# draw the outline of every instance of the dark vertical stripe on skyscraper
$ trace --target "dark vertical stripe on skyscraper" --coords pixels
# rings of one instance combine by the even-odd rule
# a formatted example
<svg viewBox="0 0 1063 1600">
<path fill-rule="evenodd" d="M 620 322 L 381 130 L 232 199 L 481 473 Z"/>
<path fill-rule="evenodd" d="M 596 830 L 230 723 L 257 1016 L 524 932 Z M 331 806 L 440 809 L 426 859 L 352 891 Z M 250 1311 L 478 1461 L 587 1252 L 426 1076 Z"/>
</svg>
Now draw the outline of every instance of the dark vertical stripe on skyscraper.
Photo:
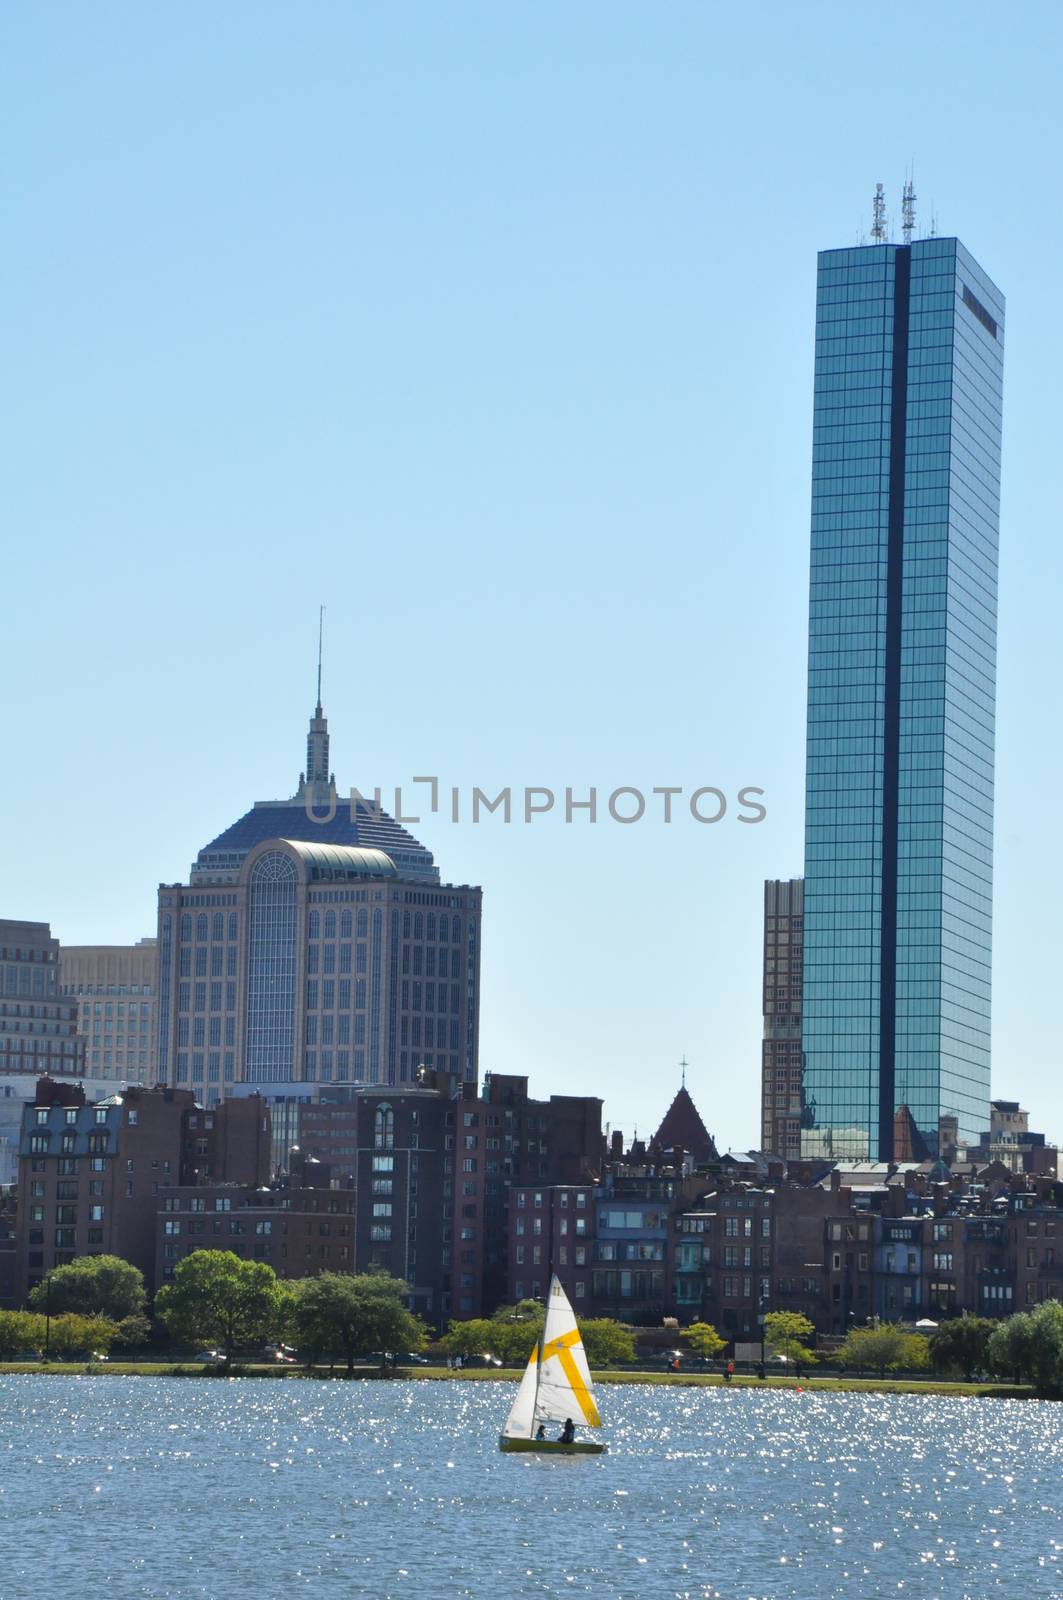
<svg viewBox="0 0 1063 1600">
<path fill-rule="evenodd" d="M 897 955 L 897 902 L 901 643 L 902 635 L 904 515 L 908 346 L 911 248 L 902 246 L 895 249 L 891 383 L 886 602 L 882 829 L 878 1160 L 892 1160 L 895 1084 Z"/>
</svg>

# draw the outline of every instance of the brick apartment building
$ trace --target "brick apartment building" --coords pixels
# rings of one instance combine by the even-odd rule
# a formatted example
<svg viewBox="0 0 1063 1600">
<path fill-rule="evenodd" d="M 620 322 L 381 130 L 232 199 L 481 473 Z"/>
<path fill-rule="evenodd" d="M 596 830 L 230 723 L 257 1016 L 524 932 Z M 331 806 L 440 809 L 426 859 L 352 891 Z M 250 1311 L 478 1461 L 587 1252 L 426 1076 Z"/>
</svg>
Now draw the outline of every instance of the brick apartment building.
<svg viewBox="0 0 1063 1600">
<path fill-rule="evenodd" d="M 527 1076 L 487 1073 L 479 1106 L 483 1143 L 484 1306 L 489 1311 L 513 1297 L 515 1280 L 532 1275 L 514 1272 L 509 1220 L 514 1214 L 514 1191 L 524 1185 L 582 1187 L 597 1180 L 603 1163 L 602 1101 L 595 1097 L 553 1095 L 544 1101 L 530 1098 Z"/>
<path fill-rule="evenodd" d="M 90 1105 L 81 1086 L 43 1078 L 38 1082 L 36 1100 L 24 1108 L 19 1158 L 14 1298 L 19 1304 L 49 1269 L 88 1254 L 115 1254 L 133 1263 L 152 1281 L 155 1257 L 155 1215 L 160 1192 L 172 1187 L 214 1179 L 242 1183 L 264 1182 L 268 1176 L 269 1115 L 256 1099 L 228 1103 L 206 1113 L 188 1091 L 137 1086 Z"/>
<path fill-rule="evenodd" d="M 596 1187 L 589 1185 L 531 1186 L 516 1186 L 509 1191 L 508 1297 L 515 1303 L 526 1298 L 545 1299 L 551 1273 L 556 1273 L 578 1315 L 589 1315 L 592 1301 Z"/>
<path fill-rule="evenodd" d="M 354 1271 L 354 1193 L 350 1187 L 333 1187 L 323 1166 L 320 1176 L 308 1171 L 296 1185 L 246 1188 L 213 1184 L 177 1187 L 159 1197 L 156 1221 L 154 1287 L 169 1281 L 182 1258 L 201 1249 L 221 1249 L 270 1265 L 280 1278 L 299 1278 L 327 1271 L 342 1273 Z"/>
<path fill-rule="evenodd" d="M 328 1163 L 336 1177 L 351 1180 L 357 1193 L 356 1264 L 379 1264 L 411 1284 L 411 1306 L 434 1324 L 493 1310 L 509 1294 L 507 1233 L 511 1188 L 522 1183 L 577 1184 L 596 1178 L 602 1161 L 601 1101 L 595 1097 L 553 1096 L 546 1100 L 531 1099 L 526 1076 L 487 1075 L 481 1096 L 457 1074 L 423 1070 L 414 1084 L 389 1088 L 352 1085 L 264 1086 L 276 1127 L 283 1126 L 301 1152 Z M 275 1156 L 285 1168 L 288 1153 L 276 1151 Z"/>
</svg>

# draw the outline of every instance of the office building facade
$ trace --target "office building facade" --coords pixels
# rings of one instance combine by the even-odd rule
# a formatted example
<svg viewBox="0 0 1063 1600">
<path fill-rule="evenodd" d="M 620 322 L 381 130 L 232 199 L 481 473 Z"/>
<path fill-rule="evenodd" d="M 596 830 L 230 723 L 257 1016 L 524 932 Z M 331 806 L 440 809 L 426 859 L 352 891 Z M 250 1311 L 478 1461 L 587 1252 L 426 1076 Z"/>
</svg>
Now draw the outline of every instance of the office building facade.
<svg viewBox="0 0 1063 1600">
<path fill-rule="evenodd" d="M 157 940 L 150 936 L 131 946 L 62 946 L 60 953 L 59 989 L 63 997 L 76 1002 L 79 1033 L 84 1041 L 87 1078 L 152 1083 L 156 1080 L 156 1040 Z"/>
<path fill-rule="evenodd" d="M 216 1104 L 233 1082 L 413 1084 L 420 1068 L 477 1080 L 480 889 L 442 883 L 430 853 L 372 802 L 340 800 L 328 768 L 328 729 L 318 704 L 307 743 L 312 775 L 301 774 L 297 793 L 288 801 L 262 802 L 200 852 L 187 883 L 159 886 L 159 1003 L 157 1042 L 159 1078 Z"/>
<path fill-rule="evenodd" d="M 804 946 L 803 879 L 767 880 L 764 885 L 762 1090 L 761 1101 L 761 1149 L 767 1153 L 790 1159 L 799 1158 L 801 1149 L 803 952 Z"/>
<path fill-rule="evenodd" d="M 962 1140 L 985 1126 L 988 1112 L 996 600 L 1004 308 L 1001 294 L 957 239 L 930 239 L 825 252 L 819 257 L 815 377 L 804 905 L 804 1156 L 891 1158 L 895 1113 L 905 1106 L 929 1149 L 936 1148 L 940 1116 L 955 1115 Z"/>
<path fill-rule="evenodd" d="M 77 1005 L 60 992 L 60 946 L 46 923 L 0 920 L 0 1074 L 54 1075 L 80 1077 L 85 1071 L 85 1044 L 79 1034 Z"/>
</svg>

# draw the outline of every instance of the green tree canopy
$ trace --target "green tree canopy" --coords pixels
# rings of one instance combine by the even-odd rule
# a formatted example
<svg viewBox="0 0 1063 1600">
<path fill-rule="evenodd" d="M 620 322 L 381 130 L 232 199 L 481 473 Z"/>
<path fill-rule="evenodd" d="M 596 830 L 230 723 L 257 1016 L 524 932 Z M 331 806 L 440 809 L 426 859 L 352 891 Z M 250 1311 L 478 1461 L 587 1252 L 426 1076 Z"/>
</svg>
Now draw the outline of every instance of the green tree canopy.
<svg viewBox="0 0 1063 1600">
<path fill-rule="evenodd" d="M 508 1366 L 521 1367 L 527 1363 L 542 1333 L 545 1319 L 544 1307 L 533 1301 L 525 1301 L 516 1306 L 503 1306 L 489 1319 L 482 1318 L 451 1322 L 441 1344 L 449 1355 L 471 1356 L 489 1353 Z M 578 1324 L 591 1367 L 605 1367 L 617 1362 L 632 1362 L 635 1358 L 634 1336 L 631 1330 L 611 1318 L 580 1320 Z"/>
<path fill-rule="evenodd" d="M 714 1359 L 726 1346 L 726 1340 L 722 1338 L 713 1325 L 702 1321 L 691 1324 L 684 1332 L 686 1340 L 691 1350 L 697 1355 L 706 1359 Z"/>
<path fill-rule="evenodd" d="M 1016 1381 L 1030 1383 L 1039 1395 L 1047 1397 L 1063 1394 L 1063 1306 L 1057 1301 L 1046 1301 L 1031 1311 L 1017 1313 L 995 1328 L 988 1341 L 989 1358 L 997 1371 L 1013 1375 Z"/>
<path fill-rule="evenodd" d="M 34 1313 L 0 1310 L 0 1360 L 15 1360 L 37 1351 L 43 1352 L 45 1347 L 45 1317 Z"/>
<path fill-rule="evenodd" d="M 594 1368 L 605 1368 L 620 1363 L 633 1363 L 636 1356 L 634 1334 L 631 1329 L 611 1318 L 593 1318 L 578 1322 L 580 1334 L 584 1344 L 589 1365 Z"/>
<path fill-rule="evenodd" d="M 513 1305 L 504 1305 L 497 1308 L 490 1319 L 492 1327 L 491 1343 L 486 1347 L 508 1366 L 524 1366 L 542 1333 L 545 1321 L 545 1307 L 537 1300 L 525 1299 Z"/>
<path fill-rule="evenodd" d="M 503 1346 L 501 1335 L 502 1325 L 492 1319 L 476 1318 L 463 1321 L 450 1320 L 447 1331 L 440 1343 L 447 1355 L 465 1357 L 490 1353 L 503 1360 L 500 1350 Z"/>
<path fill-rule="evenodd" d="M 267 1263 L 245 1260 L 230 1251 L 205 1250 L 193 1252 L 176 1266 L 173 1281 L 158 1291 L 154 1310 L 173 1338 L 188 1344 L 213 1343 L 223 1347 L 227 1361 L 238 1345 L 261 1342 L 277 1335 L 290 1308 L 290 1296 Z"/>
<path fill-rule="evenodd" d="M 33 1310 L 49 1312 L 53 1317 L 68 1312 L 85 1316 L 104 1316 L 116 1322 L 143 1313 L 146 1297 L 144 1279 L 140 1269 L 113 1254 L 80 1258 L 69 1264 L 52 1269 L 30 1293 L 28 1302 Z"/>
<path fill-rule="evenodd" d="M 929 1358 L 934 1371 L 943 1374 L 960 1374 L 970 1382 L 976 1373 L 990 1368 L 989 1340 L 997 1325 L 989 1319 L 965 1315 L 943 1324 L 931 1334 L 929 1341 Z"/>
<path fill-rule="evenodd" d="M 356 1357 L 374 1352 L 418 1351 L 426 1340 L 424 1326 L 403 1303 L 409 1289 L 403 1281 L 384 1274 L 348 1274 L 326 1273 L 302 1280 L 294 1286 L 293 1324 L 300 1347 L 312 1356 L 342 1352 L 350 1375 Z"/>
<path fill-rule="evenodd" d="M 874 1368 L 884 1377 L 887 1370 L 903 1366 L 907 1354 L 905 1342 L 907 1337 L 898 1324 L 884 1323 L 877 1327 L 852 1329 L 837 1353 L 842 1365 L 851 1368 Z"/>
<path fill-rule="evenodd" d="M 768 1312 L 764 1319 L 764 1338 L 768 1349 L 785 1352 L 785 1347 L 798 1343 L 806 1347 L 815 1336 L 814 1324 L 805 1316 L 799 1313 L 787 1311 Z"/>
<path fill-rule="evenodd" d="M 55 1359 L 86 1357 L 94 1353 L 107 1354 L 117 1334 L 116 1324 L 108 1319 L 68 1313 L 47 1318 L 41 1313 L 0 1311 L 0 1359 L 9 1360 L 45 1352 Z"/>
</svg>

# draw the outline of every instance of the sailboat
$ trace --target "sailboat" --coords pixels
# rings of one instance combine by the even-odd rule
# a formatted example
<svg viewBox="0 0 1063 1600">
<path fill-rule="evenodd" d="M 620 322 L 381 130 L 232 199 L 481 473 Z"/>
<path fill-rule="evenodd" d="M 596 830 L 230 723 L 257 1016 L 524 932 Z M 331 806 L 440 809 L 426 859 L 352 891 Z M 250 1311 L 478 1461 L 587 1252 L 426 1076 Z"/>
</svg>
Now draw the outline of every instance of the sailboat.
<svg viewBox="0 0 1063 1600">
<path fill-rule="evenodd" d="M 501 1451 L 570 1454 L 602 1454 L 606 1447 L 602 1442 L 536 1438 L 541 1425 L 566 1423 L 569 1419 L 578 1427 L 600 1428 L 601 1424 L 595 1401 L 589 1368 L 573 1309 L 556 1274 L 551 1277 L 543 1332 L 529 1360 L 499 1440 Z"/>
</svg>

